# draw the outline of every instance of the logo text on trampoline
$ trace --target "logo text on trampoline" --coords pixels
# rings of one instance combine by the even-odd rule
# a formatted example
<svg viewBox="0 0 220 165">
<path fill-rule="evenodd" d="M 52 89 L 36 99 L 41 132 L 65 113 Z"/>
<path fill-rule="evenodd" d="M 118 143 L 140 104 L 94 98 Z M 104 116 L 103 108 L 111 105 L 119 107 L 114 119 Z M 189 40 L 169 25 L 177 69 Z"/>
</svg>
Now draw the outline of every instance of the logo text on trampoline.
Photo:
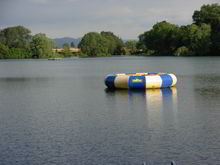
<svg viewBox="0 0 220 165">
<path fill-rule="evenodd" d="M 132 82 L 134 83 L 138 83 L 142 82 L 142 79 L 133 79 Z"/>
</svg>

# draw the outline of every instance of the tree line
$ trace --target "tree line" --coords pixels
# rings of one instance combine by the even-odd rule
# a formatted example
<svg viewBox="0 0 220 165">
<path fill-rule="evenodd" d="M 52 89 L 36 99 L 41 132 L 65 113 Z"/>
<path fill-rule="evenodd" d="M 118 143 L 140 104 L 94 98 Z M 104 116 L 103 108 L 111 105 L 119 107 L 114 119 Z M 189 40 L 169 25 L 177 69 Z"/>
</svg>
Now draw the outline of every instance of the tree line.
<svg viewBox="0 0 220 165">
<path fill-rule="evenodd" d="M 50 39 L 43 33 L 39 33 L 35 35 L 32 36 L 30 30 L 22 26 L 15 26 L 13 27 L 9 27 L 2 30 L 0 30 L 0 59 L 14 59 L 35 58 L 46 58 L 63 57 L 67 57 L 76 56 L 76 54 L 72 54 L 69 50 L 70 47 L 69 44 L 63 44 L 64 50 L 62 53 L 58 53 L 52 49 L 56 50 L 56 45 L 55 41 Z M 75 46 L 72 43 L 71 46 Z"/>
<path fill-rule="evenodd" d="M 170 56 L 220 56 L 220 5 L 216 4 L 212 4 L 210 5 L 203 5 L 199 11 L 194 11 L 192 18 L 193 19 L 193 23 L 189 25 L 180 26 L 164 21 L 156 23 L 150 30 L 143 33 L 139 35 L 139 41 L 129 41 L 124 43 L 117 37 L 112 33 L 108 32 L 94 33 L 87 33 L 82 39 L 79 45 L 83 53 L 87 54 L 89 56 L 98 56 L 115 55 L 127 55 L 131 54 L 136 55 L 143 55 L 147 56 L 151 55 Z"/>
<path fill-rule="evenodd" d="M 203 5 L 198 11 L 194 11 L 192 18 L 193 19 L 193 23 L 189 25 L 180 26 L 164 21 L 156 23 L 151 29 L 139 35 L 139 41 L 131 41 L 123 42 L 122 39 L 111 32 L 106 32 L 102 31 L 101 33 L 94 32 L 90 32 L 84 35 L 78 46 L 81 50 L 81 52 L 74 55 L 80 56 L 87 56 L 91 57 L 117 55 L 144 55 L 148 56 L 151 55 L 174 56 L 216 56 L 220 55 L 220 5 L 216 4 L 209 5 Z M 52 40 L 48 38 L 45 34 L 41 33 L 32 36 L 30 30 L 22 26 L 17 26 L 13 27 L 10 27 L 0 30 L 0 59 L 17 58 L 15 59 L 24 58 L 38 58 L 63 57 L 69 57 L 74 56 L 69 52 L 70 44 L 64 44 L 64 49 L 63 53 L 59 54 L 51 50 L 56 47 L 56 43 Z"/>
<path fill-rule="evenodd" d="M 160 22 L 154 25 L 152 29 L 143 33 L 143 34 L 139 35 L 139 41 L 137 47 L 143 50 L 145 54 L 150 55 L 163 55 L 186 56 L 206 56 L 210 55 L 215 56 L 220 55 L 220 5 L 216 4 L 209 5 L 203 5 L 199 11 L 194 11 L 192 18 L 193 18 L 193 22 L 191 25 L 179 26 L 170 23 L 165 21 Z"/>
<path fill-rule="evenodd" d="M 53 55 L 52 48 L 54 43 L 45 36 L 47 35 L 40 33 L 33 36 L 32 36 L 30 30 L 22 26 L 17 26 L 13 27 L 9 27 L 4 29 L 0 31 L 0 58 L 3 59 L 10 59 L 12 58 L 17 59 L 30 58 L 34 57 L 43 58 L 47 56 L 51 56 Z"/>
</svg>

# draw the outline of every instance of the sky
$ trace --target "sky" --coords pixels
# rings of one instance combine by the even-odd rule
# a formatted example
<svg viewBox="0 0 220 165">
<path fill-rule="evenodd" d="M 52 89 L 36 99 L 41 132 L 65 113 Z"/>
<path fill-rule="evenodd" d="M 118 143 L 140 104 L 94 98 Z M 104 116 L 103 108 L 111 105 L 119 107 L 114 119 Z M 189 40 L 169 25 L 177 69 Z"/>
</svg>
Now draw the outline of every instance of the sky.
<svg viewBox="0 0 220 165">
<path fill-rule="evenodd" d="M 139 35 L 148 30 L 150 30 L 155 23 L 165 20 L 171 23 L 179 25 L 192 24 L 192 16 L 194 11 L 199 9 L 204 4 L 220 3 L 220 0 L 0 0 L 0 30 L 7 27 L 21 25 L 31 30 L 32 34 L 45 33 L 49 38 L 70 37 L 75 37 L 73 38 L 83 37 L 86 33 L 91 32 L 111 31 L 116 35 L 123 39 L 137 39 Z"/>
</svg>

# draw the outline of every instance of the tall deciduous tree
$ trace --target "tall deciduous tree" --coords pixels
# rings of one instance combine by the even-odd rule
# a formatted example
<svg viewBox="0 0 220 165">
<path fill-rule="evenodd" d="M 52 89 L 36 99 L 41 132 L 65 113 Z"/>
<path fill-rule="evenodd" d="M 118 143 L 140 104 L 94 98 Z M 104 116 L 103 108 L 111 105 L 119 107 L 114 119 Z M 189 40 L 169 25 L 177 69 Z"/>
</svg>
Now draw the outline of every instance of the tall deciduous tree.
<svg viewBox="0 0 220 165">
<path fill-rule="evenodd" d="M 107 41 L 108 47 L 108 53 L 112 55 L 120 55 L 122 50 L 123 46 L 124 45 L 122 40 L 111 32 L 107 32 L 103 31 L 101 32 L 101 36 L 105 38 L 108 42 Z"/>
<path fill-rule="evenodd" d="M 191 53 L 192 51 L 191 55 L 206 55 L 210 53 L 211 39 L 211 29 L 210 25 L 206 24 L 202 24 L 199 26 L 192 24 L 193 25 L 182 26 L 180 29 L 181 46 L 184 46 L 188 48 Z"/>
<path fill-rule="evenodd" d="M 81 47 L 81 51 L 89 56 L 100 56 L 115 55 L 119 55 L 123 53 L 123 42 L 120 38 L 116 36 L 111 32 L 106 32 L 102 31 L 101 33 L 93 32 L 87 33 L 82 39 L 78 46 L 80 49 Z"/>
<path fill-rule="evenodd" d="M 69 43 L 64 43 L 63 46 L 64 52 L 63 50 L 64 57 L 70 57 L 71 55 Z"/>
<path fill-rule="evenodd" d="M 0 31 L 0 42 L 5 45 L 9 47 L 10 48 L 21 48 L 28 49 L 29 47 L 29 43 L 31 39 L 31 31 L 28 29 L 22 26 L 17 26 L 13 27 L 9 27 L 4 29 Z"/>
<path fill-rule="evenodd" d="M 165 21 L 163 21 L 154 25 L 152 29 L 139 36 L 139 41 L 142 42 L 138 44 L 143 44 L 149 49 L 155 51 L 156 54 L 163 55 L 172 55 L 173 53 L 180 44 L 179 41 L 179 27 L 176 25 L 169 23 Z"/>
<path fill-rule="evenodd" d="M 135 54 L 137 51 L 137 41 L 132 40 L 130 41 L 125 42 L 125 46 L 128 50 L 130 53 L 131 54 Z"/>
<path fill-rule="evenodd" d="M 81 51 L 89 56 L 107 56 L 108 54 L 108 41 L 98 33 L 94 32 L 90 32 L 90 33 L 85 34 L 78 46 L 81 50 Z"/>
<path fill-rule="evenodd" d="M 53 41 L 47 38 L 45 34 L 41 33 L 37 34 L 32 37 L 31 45 L 31 49 L 33 53 L 33 55 L 38 56 L 40 58 L 50 57 L 53 54 L 52 49 L 54 45 Z"/>
<path fill-rule="evenodd" d="M 6 46 L 0 42 L 0 59 L 4 59 L 7 58 L 9 50 L 7 46 Z"/>
<path fill-rule="evenodd" d="M 211 37 L 212 47 L 211 46 L 212 51 L 212 55 L 220 55 L 220 5 L 216 4 L 213 4 L 209 5 L 203 5 L 199 11 L 195 11 L 192 17 L 193 17 L 193 19 L 194 23 L 200 26 L 201 25 L 204 23 L 209 24 L 211 25 L 212 33 Z"/>
</svg>

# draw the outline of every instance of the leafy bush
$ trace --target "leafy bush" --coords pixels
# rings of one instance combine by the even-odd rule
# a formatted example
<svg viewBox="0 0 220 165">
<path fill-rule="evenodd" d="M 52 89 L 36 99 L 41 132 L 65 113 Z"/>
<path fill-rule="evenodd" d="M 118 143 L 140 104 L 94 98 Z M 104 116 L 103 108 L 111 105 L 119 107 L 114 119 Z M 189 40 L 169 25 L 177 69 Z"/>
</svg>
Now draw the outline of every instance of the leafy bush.
<svg viewBox="0 0 220 165">
<path fill-rule="evenodd" d="M 6 58 L 11 59 L 20 59 L 31 58 L 31 52 L 26 49 L 20 48 L 11 48 L 10 50 L 9 48 L 8 55 Z"/>
<path fill-rule="evenodd" d="M 177 56 L 188 56 L 190 53 L 189 49 L 187 47 L 183 46 L 181 47 L 180 47 L 175 51 L 174 55 Z"/>
<path fill-rule="evenodd" d="M 0 45 L 0 59 L 5 59 L 8 55 L 9 48 L 3 44 L 1 42 Z"/>
</svg>

